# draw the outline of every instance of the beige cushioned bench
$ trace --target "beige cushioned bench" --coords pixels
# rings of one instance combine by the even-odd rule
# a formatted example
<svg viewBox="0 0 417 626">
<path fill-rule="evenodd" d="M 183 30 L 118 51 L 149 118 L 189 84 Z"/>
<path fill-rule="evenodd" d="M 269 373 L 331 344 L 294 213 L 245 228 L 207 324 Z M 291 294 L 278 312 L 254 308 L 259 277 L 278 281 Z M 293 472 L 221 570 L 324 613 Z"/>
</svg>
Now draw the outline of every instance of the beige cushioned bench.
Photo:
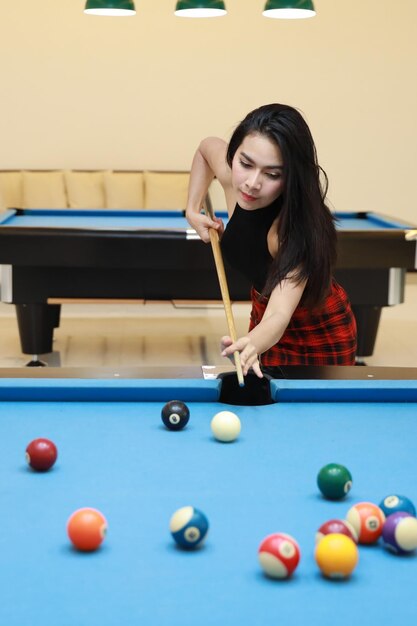
<svg viewBox="0 0 417 626">
<path fill-rule="evenodd" d="M 81 209 L 85 208 L 134 209 L 185 209 L 187 197 L 189 178 L 189 172 L 168 172 L 146 171 L 125 172 L 117 171 L 65 171 L 61 170 L 51 171 L 35 171 L 17 170 L 15 171 L 0 171 L 0 208 L 48 208 L 63 209 L 68 208 Z"/>
<path fill-rule="evenodd" d="M 0 211 L 9 208 L 72 208 L 77 209 L 90 208 L 168 210 L 184 210 L 186 206 L 189 180 L 189 172 L 147 171 L 91 171 L 61 170 L 1 170 L 0 175 Z M 219 183 L 215 179 L 210 188 L 210 197 L 215 210 L 225 210 L 226 206 L 223 191 Z"/>
</svg>

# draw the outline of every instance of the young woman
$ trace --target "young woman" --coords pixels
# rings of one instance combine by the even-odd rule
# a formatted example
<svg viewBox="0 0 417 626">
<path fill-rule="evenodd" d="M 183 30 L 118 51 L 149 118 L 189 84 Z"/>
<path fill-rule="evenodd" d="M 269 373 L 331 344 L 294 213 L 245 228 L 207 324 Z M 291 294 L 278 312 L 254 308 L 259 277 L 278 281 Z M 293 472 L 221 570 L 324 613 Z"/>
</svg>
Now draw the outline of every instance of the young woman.
<svg viewBox="0 0 417 626">
<path fill-rule="evenodd" d="M 356 324 L 346 293 L 334 279 L 332 273 L 336 258 L 336 234 L 333 217 L 325 203 L 327 176 L 318 164 L 314 142 L 308 126 L 300 113 L 292 107 L 280 104 L 269 104 L 250 112 L 235 130 L 228 145 L 219 138 L 207 138 L 201 142 L 192 164 L 186 217 L 203 241 L 209 242 L 209 228 L 218 229 L 224 257 L 250 280 L 252 305 L 249 332 L 234 343 L 229 336 L 222 337 L 222 355 L 229 357 L 239 350 L 244 376 L 251 368 L 262 378 L 261 363 L 264 368 L 282 365 L 353 365 L 355 361 L 356 341 Z M 225 230 L 219 218 L 212 220 L 200 212 L 209 186 L 215 176 L 224 188 L 230 219 Z"/>
</svg>

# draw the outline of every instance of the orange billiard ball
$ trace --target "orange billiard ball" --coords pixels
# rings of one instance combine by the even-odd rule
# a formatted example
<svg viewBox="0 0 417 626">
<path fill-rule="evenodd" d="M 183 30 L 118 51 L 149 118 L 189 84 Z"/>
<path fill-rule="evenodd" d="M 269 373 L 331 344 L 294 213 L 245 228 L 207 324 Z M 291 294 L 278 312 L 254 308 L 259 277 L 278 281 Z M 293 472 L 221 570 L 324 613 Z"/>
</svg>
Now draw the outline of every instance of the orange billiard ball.
<svg viewBox="0 0 417 626">
<path fill-rule="evenodd" d="M 31 468 L 37 471 L 47 471 L 53 466 L 57 458 L 58 453 L 55 445 L 51 440 L 44 438 L 37 438 L 29 443 L 26 449 L 26 460 Z"/>
<path fill-rule="evenodd" d="M 385 520 L 385 516 L 383 512 L 376 504 L 369 502 L 359 502 L 350 508 L 345 519 L 353 526 L 358 537 L 358 542 L 361 544 L 371 544 L 376 542 L 381 536 Z"/>
<path fill-rule="evenodd" d="M 93 508 L 83 508 L 74 512 L 70 517 L 67 524 L 67 532 L 69 537 L 75 548 L 81 551 L 94 551 L 100 546 L 104 539 L 107 531 L 107 521 L 101 512 Z"/>
</svg>

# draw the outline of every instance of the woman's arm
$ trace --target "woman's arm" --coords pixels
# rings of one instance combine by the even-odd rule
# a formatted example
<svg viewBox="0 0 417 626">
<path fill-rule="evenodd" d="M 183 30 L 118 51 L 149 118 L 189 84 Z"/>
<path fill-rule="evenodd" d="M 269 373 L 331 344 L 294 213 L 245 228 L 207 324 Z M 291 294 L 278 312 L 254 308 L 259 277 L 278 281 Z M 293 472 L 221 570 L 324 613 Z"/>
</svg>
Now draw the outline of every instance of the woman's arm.
<svg viewBox="0 0 417 626">
<path fill-rule="evenodd" d="M 201 209 L 207 194 L 210 184 L 216 176 L 226 191 L 231 183 L 231 176 L 230 169 L 226 161 L 226 156 L 227 146 L 226 142 L 219 138 L 209 137 L 202 141 L 194 156 L 191 168 L 186 212 L 186 216 L 190 224 L 196 231 L 202 240 L 206 243 L 210 241 L 208 230 L 210 228 L 215 228 L 221 234 L 223 227 L 222 219 L 216 218 L 213 220 L 201 213 Z"/>
<path fill-rule="evenodd" d="M 244 375 L 246 375 L 251 367 L 258 376 L 262 377 L 258 359 L 259 355 L 278 343 L 285 331 L 297 306 L 300 301 L 307 281 L 297 284 L 289 276 L 279 284 L 273 290 L 261 322 L 245 336 L 232 343 L 231 338 L 227 336 L 222 338 L 222 356 L 231 356 L 237 350 L 239 351 Z"/>
</svg>

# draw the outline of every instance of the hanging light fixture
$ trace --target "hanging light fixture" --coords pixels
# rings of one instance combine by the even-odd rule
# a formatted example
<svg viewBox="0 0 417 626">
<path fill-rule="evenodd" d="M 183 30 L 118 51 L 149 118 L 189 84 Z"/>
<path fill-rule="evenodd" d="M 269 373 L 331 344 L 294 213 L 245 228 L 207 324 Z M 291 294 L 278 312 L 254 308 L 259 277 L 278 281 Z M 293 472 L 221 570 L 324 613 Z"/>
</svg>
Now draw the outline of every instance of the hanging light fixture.
<svg viewBox="0 0 417 626">
<path fill-rule="evenodd" d="M 178 0 L 176 5 L 175 16 L 200 18 L 211 17 L 216 17 L 226 15 L 227 12 L 223 0 Z"/>
<path fill-rule="evenodd" d="M 134 4 L 132 0 L 87 0 L 84 11 L 84 13 L 88 14 L 108 16 L 126 16 L 135 15 L 136 12 Z"/>
<path fill-rule="evenodd" d="M 263 16 L 271 18 L 292 19 L 297 19 L 314 17 L 316 14 L 312 0 L 267 0 L 263 14 Z"/>
</svg>

